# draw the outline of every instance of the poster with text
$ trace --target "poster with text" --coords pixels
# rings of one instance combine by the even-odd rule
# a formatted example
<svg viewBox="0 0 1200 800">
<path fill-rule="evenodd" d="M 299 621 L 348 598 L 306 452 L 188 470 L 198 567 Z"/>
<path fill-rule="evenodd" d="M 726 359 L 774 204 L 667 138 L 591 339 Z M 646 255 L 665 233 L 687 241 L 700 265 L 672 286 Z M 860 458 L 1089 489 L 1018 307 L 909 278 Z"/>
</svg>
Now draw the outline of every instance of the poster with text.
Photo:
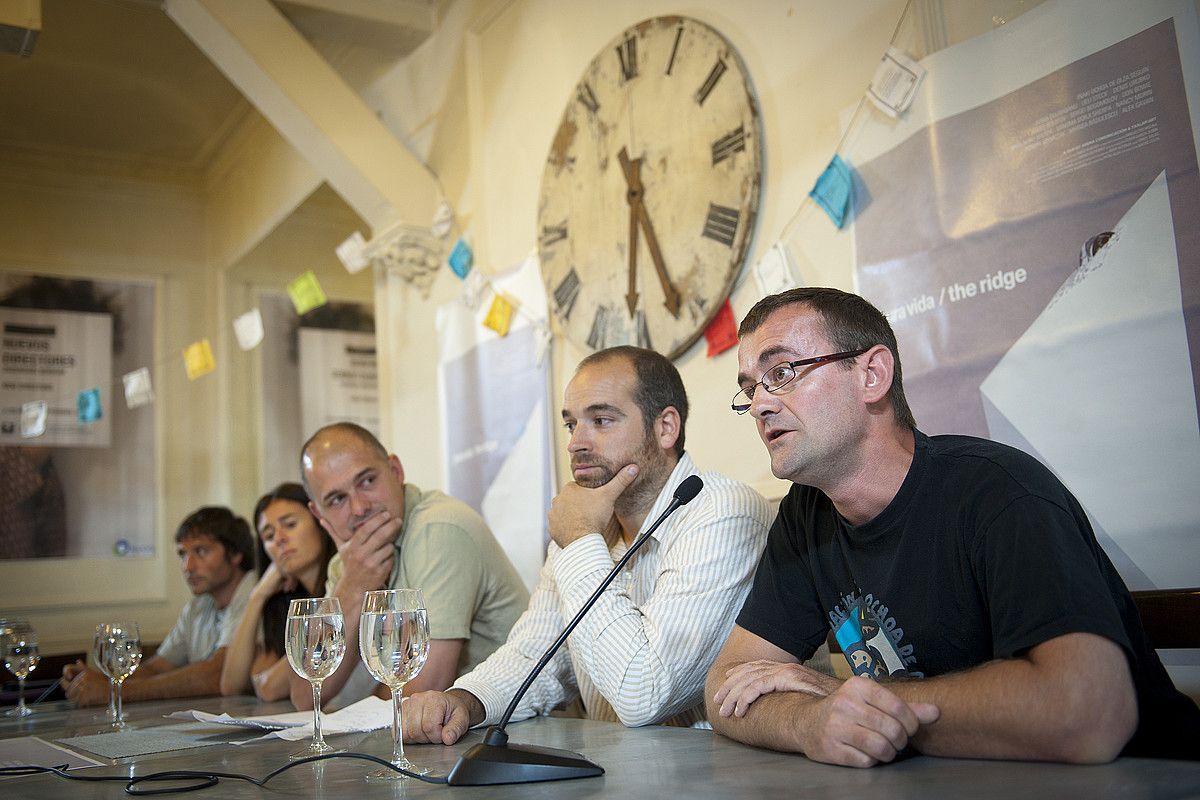
<svg viewBox="0 0 1200 800">
<path fill-rule="evenodd" d="M 378 436 L 380 423 L 375 340 L 373 333 L 300 327 L 299 334 L 300 374 L 300 401 L 303 431 L 312 432 L 325 425 L 336 422 L 354 422 Z"/>
<path fill-rule="evenodd" d="M 1045 3 L 991 33 L 931 55 L 922 62 L 929 74 L 908 119 L 899 125 L 877 124 L 858 137 L 852 154 L 862 185 L 854 231 L 857 289 L 889 316 L 899 339 L 906 391 L 922 431 L 987 436 L 1031 452 L 1048 465 L 1080 499 L 1110 556 L 1131 588 L 1194 586 L 1200 557 L 1200 433 L 1197 415 L 1200 382 L 1200 193 L 1193 107 L 1198 39 L 1191 2 L 1094 3 L 1063 0 Z"/>
<path fill-rule="evenodd" d="M 112 319 L 111 314 L 0 308 L 0 325 L 3 331 L 0 371 L 0 445 L 109 447 L 111 432 L 110 416 L 102 411 L 111 404 L 112 346 Z M 44 401 L 47 406 L 44 432 L 34 438 L 22 431 L 21 416 L 23 403 Z M 99 418 L 87 419 L 78 409 L 78 393 L 98 388 L 102 406 Z"/>
<path fill-rule="evenodd" d="M 155 555 L 157 511 L 156 403 L 129 409 L 123 395 L 122 374 L 155 365 L 155 286 L 145 283 L 75 279 L 8 273 L 0 275 L 0 322 L 3 328 L 4 364 L 0 428 L 15 422 L 15 432 L 0 433 L 0 560 L 47 558 L 149 558 Z M 21 437 L 21 403 L 46 400 L 45 432 L 37 436 Z M 91 421 L 80 423 L 79 393 L 99 388 L 99 405 L 85 405 L 83 416 Z"/>
<path fill-rule="evenodd" d="M 547 539 L 546 518 L 551 496 L 551 463 L 548 400 L 549 360 L 539 342 L 547 325 L 545 296 L 536 255 L 532 255 L 508 274 L 494 277 L 475 308 L 458 298 L 438 308 L 439 385 L 446 492 L 473 506 L 484 517 L 527 585 L 532 589 L 543 561 Z M 516 300 L 519 312 L 513 316 L 507 335 L 501 336 L 483 323 L 495 291 Z"/>
</svg>

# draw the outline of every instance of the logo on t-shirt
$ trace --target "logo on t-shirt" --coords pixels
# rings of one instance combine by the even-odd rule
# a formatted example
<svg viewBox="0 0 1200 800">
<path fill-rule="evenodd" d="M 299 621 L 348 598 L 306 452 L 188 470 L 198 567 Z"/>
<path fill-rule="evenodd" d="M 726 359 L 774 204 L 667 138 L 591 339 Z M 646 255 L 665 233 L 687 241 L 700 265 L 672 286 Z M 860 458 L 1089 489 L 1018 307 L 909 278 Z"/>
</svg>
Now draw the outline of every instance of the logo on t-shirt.
<svg viewBox="0 0 1200 800">
<path fill-rule="evenodd" d="M 876 680 L 885 677 L 923 677 L 923 673 L 908 669 L 917 662 L 911 644 L 903 644 L 903 629 L 898 626 L 894 617 L 889 616 L 887 606 L 883 606 L 869 593 L 862 598 L 851 592 L 830 614 L 830 620 L 837 642 L 854 674 L 866 676 Z"/>
</svg>

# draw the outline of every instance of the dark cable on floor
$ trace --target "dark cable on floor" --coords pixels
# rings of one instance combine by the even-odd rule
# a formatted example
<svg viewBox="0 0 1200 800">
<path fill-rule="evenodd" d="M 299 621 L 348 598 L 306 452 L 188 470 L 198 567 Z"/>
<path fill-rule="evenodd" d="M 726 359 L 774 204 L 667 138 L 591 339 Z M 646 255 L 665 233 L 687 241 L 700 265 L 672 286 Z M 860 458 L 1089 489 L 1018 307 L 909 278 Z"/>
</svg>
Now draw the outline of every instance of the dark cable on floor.
<svg viewBox="0 0 1200 800">
<path fill-rule="evenodd" d="M 382 765 L 404 775 L 432 784 L 447 784 L 446 775 L 434 776 L 418 774 L 395 766 L 385 759 L 363 753 L 332 753 L 298 759 L 272 771 L 260 779 L 248 775 L 200 770 L 173 770 L 134 776 L 98 776 L 69 774 L 66 764 L 52 767 L 31 765 L 0 767 L 0 777 L 32 775 L 50 773 L 69 780 L 88 782 L 125 782 L 125 793 L 134 796 L 152 796 L 196 791 L 216 786 L 221 778 L 246 781 L 262 788 L 274 777 L 296 766 L 318 761 L 336 758 L 350 758 L 369 761 Z M 189 785 L 166 788 L 157 788 L 141 785 L 167 781 L 196 781 Z"/>
</svg>

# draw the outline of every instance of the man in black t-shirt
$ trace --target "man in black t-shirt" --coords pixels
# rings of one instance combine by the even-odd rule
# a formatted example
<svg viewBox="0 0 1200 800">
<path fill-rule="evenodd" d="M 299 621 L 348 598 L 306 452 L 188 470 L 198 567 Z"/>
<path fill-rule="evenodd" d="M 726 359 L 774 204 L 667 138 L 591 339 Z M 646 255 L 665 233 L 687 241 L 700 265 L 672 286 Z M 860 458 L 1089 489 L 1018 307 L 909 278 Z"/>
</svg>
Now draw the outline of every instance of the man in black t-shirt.
<svg viewBox="0 0 1200 800">
<path fill-rule="evenodd" d="M 907 746 L 931 755 L 1096 763 L 1127 755 L 1200 758 L 1200 710 L 1175 689 L 1144 633 L 1128 591 L 1096 540 L 1082 507 L 1054 475 L 1032 457 L 1005 445 L 965 436 L 927 436 L 918 431 L 905 399 L 896 339 L 885 317 L 860 297 L 831 289 L 797 289 L 765 298 L 750 311 L 740 328 L 738 393 L 733 410 L 753 415 L 777 477 L 793 481 L 769 537 L 750 596 L 708 678 L 708 714 L 717 732 L 751 744 L 803 753 L 815 760 L 862 767 L 890 761 Z M 800 666 L 832 631 L 856 677 L 841 682 Z"/>
</svg>

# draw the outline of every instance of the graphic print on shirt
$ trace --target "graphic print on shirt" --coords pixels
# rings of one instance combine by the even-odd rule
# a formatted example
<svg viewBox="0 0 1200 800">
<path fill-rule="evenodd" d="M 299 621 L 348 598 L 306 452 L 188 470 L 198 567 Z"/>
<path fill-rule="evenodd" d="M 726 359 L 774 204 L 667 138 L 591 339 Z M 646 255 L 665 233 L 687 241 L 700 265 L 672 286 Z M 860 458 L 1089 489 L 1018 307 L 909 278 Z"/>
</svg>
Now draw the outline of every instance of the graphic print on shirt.
<svg viewBox="0 0 1200 800">
<path fill-rule="evenodd" d="M 836 639 L 852 671 L 857 675 L 865 675 L 875 680 L 885 677 L 924 677 L 922 672 L 910 669 L 916 662 L 912 644 L 902 644 L 904 633 L 894 618 L 888 615 L 889 608 L 882 604 L 869 593 L 860 598 L 854 591 L 843 596 L 843 603 L 836 606 L 830 613 L 830 623 Z"/>
</svg>

